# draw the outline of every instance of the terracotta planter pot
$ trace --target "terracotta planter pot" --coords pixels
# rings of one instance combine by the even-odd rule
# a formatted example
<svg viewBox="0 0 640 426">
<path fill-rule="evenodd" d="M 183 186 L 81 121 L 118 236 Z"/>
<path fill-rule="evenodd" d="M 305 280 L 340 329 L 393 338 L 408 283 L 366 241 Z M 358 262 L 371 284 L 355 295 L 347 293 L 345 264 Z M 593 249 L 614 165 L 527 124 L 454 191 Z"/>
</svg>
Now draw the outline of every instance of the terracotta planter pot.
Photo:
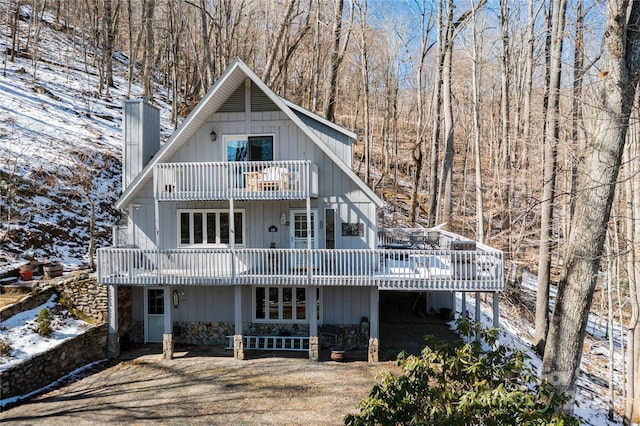
<svg viewBox="0 0 640 426">
<path fill-rule="evenodd" d="M 345 351 L 339 350 L 332 350 L 331 353 L 331 359 L 335 361 L 341 362 L 346 360 L 346 355 Z"/>
<path fill-rule="evenodd" d="M 33 271 L 32 269 L 28 270 L 25 269 L 20 271 L 20 275 L 22 279 L 22 280 L 27 281 L 31 280 L 33 277 Z"/>
</svg>

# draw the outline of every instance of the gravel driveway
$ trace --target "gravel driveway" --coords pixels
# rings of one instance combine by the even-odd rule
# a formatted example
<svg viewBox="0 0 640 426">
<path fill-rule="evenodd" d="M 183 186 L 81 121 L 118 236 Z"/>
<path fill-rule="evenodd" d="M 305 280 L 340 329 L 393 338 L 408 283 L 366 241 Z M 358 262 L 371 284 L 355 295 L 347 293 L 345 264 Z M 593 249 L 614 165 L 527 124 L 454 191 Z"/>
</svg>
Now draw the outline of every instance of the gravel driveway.
<svg viewBox="0 0 640 426">
<path fill-rule="evenodd" d="M 395 362 L 386 362 L 370 365 L 363 361 L 343 362 L 326 361 L 318 363 L 310 362 L 303 353 L 294 358 L 276 354 L 269 354 L 243 361 L 237 361 L 210 348 L 193 348 L 177 352 L 174 360 L 164 360 L 158 355 L 129 354 L 130 359 L 109 363 L 83 378 L 3 412 L 0 419 L 7 424 L 68 425 L 103 424 L 124 424 L 131 425 L 157 423 L 174 424 L 220 424 L 227 425 L 250 424 L 299 424 L 312 425 L 341 424 L 344 415 L 354 411 L 358 401 L 369 393 L 377 374 L 384 370 L 395 369 Z"/>
</svg>

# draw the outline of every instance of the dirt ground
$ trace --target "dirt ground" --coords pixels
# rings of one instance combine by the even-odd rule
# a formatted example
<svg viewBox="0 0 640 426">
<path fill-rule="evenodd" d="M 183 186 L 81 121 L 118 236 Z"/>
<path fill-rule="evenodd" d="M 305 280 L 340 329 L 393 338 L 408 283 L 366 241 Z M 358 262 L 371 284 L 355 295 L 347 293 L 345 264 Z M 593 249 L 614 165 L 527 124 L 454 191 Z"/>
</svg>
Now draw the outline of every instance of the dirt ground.
<svg viewBox="0 0 640 426">
<path fill-rule="evenodd" d="M 68 425 L 118 424 L 137 425 L 156 423 L 172 424 L 247 425 L 257 424 L 264 425 L 321 425 L 342 424 L 345 415 L 356 411 L 356 404 L 369 393 L 379 374 L 384 371 L 398 371 L 394 358 L 402 350 L 417 354 L 424 346 L 423 336 L 429 334 L 448 342 L 457 339 L 441 319 L 414 315 L 400 317 L 395 314 L 380 323 L 381 342 L 380 353 L 381 362 L 371 365 L 366 363 L 366 351 L 350 353 L 347 362 L 330 361 L 330 350 L 324 349 L 319 363 L 308 361 L 306 353 L 248 352 L 250 359 L 235 361 L 229 352 L 221 348 L 201 347 L 177 348 L 175 359 L 162 360 L 159 347 L 144 346 L 124 354 L 121 360 L 108 362 L 95 368 L 79 379 L 7 410 L 0 415 L 0 421 L 7 424 Z"/>
<path fill-rule="evenodd" d="M 219 355 L 214 349 L 198 348 L 178 353 L 173 360 L 164 360 L 157 354 L 140 356 L 108 365 L 79 380 L 5 411 L 1 415 L 2 422 L 8 424 L 68 425 L 111 424 L 124 424 L 131 425 L 157 423 L 181 424 L 302 424 L 313 425 L 340 424 L 344 415 L 354 411 L 358 401 L 367 395 L 380 372 L 394 368 L 394 363 L 387 362 L 370 365 L 362 361 L 312 363 L 301 354 L 297 357 L 284 357 L 280 354 L 269 354 L 242 361 Z"/>
</svg>

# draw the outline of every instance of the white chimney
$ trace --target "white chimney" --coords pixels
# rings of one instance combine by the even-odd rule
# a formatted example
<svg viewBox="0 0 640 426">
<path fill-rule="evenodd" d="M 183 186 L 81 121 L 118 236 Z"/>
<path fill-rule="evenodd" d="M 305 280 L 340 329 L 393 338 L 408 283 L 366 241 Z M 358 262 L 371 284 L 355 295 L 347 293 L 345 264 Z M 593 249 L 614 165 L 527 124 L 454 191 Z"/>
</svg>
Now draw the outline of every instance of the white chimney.
<svg viewBox="0 0 640 426">
<path fill-rule="evenodd" d="M 124 124 L 123 127 L 123 136 L 124 140 L 123 151 L 123 156 L 122 191 L 126 189 L 150 160 L 160 147 L 160 133 L 159 108 L 147 102 L 147 98 L 142 98 L 126 100 L 123 103 Z"/>
</svg>

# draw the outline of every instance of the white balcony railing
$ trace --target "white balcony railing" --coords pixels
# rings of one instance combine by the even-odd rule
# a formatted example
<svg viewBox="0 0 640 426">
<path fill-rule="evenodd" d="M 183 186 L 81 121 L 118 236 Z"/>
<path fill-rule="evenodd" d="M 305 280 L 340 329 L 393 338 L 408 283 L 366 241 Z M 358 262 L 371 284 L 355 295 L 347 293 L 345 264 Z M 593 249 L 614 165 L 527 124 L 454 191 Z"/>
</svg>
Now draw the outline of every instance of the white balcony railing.
<svg viewBox="0 0 640 426">
<path fill-rule="evenodd" d="M 195 249 L 149 250 L 125 248 L 106 248 L 98 250 L 99 280 L 101 284 L 126 285 L 284 285 L 375 286 L 386 289 L 462 291 L 501 291 L 504 284 L 503 252 L 499 251 L 469 250 L 365 250 L 251 249 Z"/>
<path fill-rule="evenodd" d="M 220 162 L 198 163 L 161 163 L 155 165 L 155 196 L 160 201 L 198 201 L 236 199 L 303 199 L 308 196 L 317 197 L 317 168 L 308 161 L 261 161 L 259 162 Z"/>
</svg>

